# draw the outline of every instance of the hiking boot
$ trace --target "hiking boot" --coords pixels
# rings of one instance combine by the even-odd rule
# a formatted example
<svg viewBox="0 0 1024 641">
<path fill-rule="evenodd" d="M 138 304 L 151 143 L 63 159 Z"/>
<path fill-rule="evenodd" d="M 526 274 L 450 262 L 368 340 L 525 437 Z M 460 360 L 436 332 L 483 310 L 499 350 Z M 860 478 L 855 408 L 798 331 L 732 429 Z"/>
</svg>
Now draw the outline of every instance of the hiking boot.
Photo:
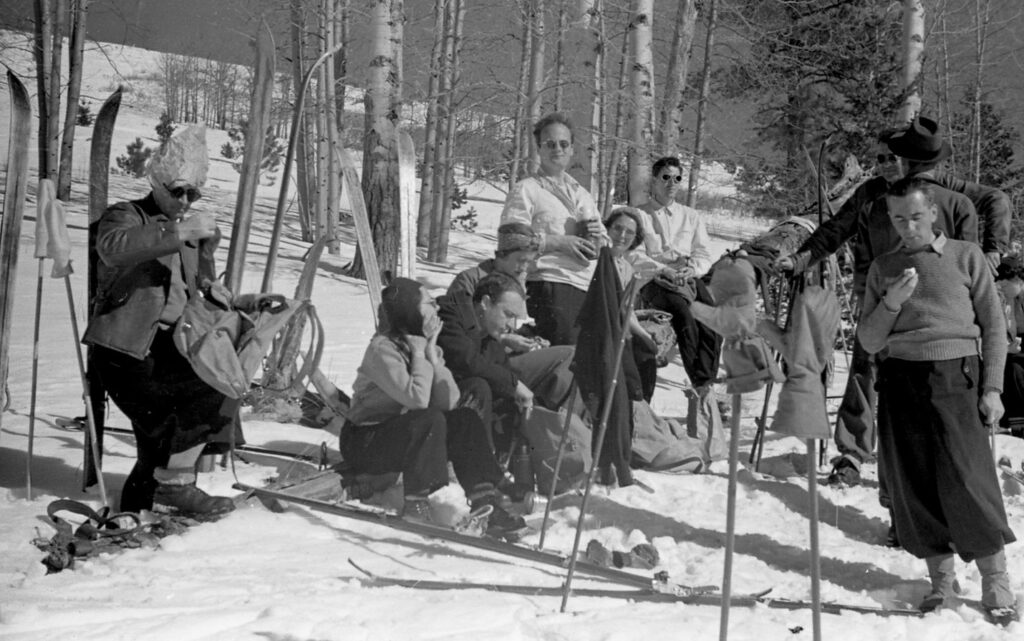
<svg viewBox="0 0 1024 641">
<path fill-rule="evenodd" d="M 851 487 L 861 484 L 859 465 L 847 456 L 841 456 L 834 460 L 834 466 L 827 479 L 827 483 L 832 486 Z"/>
<path fill-rule="evenodd" d="M 427 525 L 436 525 L 433 519 L 430 508 L 429 500 L 425 498 L 411 497 L 406 497 L 401 515 L 404 520 Z"/>
<path fill-rule="evenodd" d="M 492 506 L 493 510 L 488 519 L 486 535 L 491 537 L 513 541 L 517 540 L 529 530 L 524 519 L 520 516 L 514 516 L 507 511 L 504 506 L 508 504 L 509 498 L 489 484 L 483 484 L 469 496 L 471 508 L 474 511 L 486 505 Z"/>
<path fill-rule="evenodd" d="M 988 620 L 993 624 L 1005 627 L 1014 622 L 1019 621 L 1019 617 L 1018 612 L 1015 606 L 1011 606 L 993 607 L 985 607 Z"/>
<path fill-rule="evenodd" d="M 201 516 L 212 516 L 226 513 L 235 510 L 235 504 L 230 498 L 224 497 L 211 496 L 196 486 L 191 484 L 179 485 L 163 483 L 157 485 L 153 499 L 154 504 L 173 509 L 180 513 Z"/>
</svg>

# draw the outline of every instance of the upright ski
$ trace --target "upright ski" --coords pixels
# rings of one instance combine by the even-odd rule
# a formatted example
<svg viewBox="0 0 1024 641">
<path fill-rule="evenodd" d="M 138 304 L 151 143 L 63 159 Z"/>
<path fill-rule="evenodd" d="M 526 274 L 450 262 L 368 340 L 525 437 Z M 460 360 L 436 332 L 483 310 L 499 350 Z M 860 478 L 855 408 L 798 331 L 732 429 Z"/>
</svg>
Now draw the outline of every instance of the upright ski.
<svg viewBox="0 0 1024 641">
<path fill-rule="evenodd" d="M 348 149 L 340 148 L 339 156 L 343 177 L 343 188 L 347 191 L 352 210 L 356 235 L 364 266 L 374 320 L 381 301 L 382 281 L 374 246 L 372 232 L 355 160 Z"/>
<path fill-rule="evenodd" d="M 109 162 L 113 133 L 122 97 L 122 88 L 118 87 L 102 105 L 94 122 L 90 153 L 89 202 L 87 316 L 91 313 L 92 304 L 96 294 L 98 255 L 96 251 L 96 236 L 97 224 L 108 205 Z M 96 431 L 97 450 L 102 457 L 106 404 L 106 392 L 92 362 L 92 346 L 87 351 L 87 373 L 88 395 Z M 84 441 L 82 490 L 98 483 L 98 473 L 93 462 L 91 437 L 86 429 Z"/>
<path fill-rule="evenodd" d="M 0 227 L 0 416 L 9 404 L 7 380 L 9 368 L 9 353 L 18 250 L 27 188 L 32 113 L 27 90 L 18 77 L 8 69 L 7 74 L 11 104 L 10 127 L 5 194 Z"/>
<path fill-rule="evenodd" d="M 401 217 L 400 230 L 399 272 L 401 276 L 411 279 L 415 278 L 417 257 L 416 248 L 418 205 L 416 194 L 416 160 L 414 144 L 410 134 L 404 129 L 398 129 L 398 149 Z"/>
</svg>

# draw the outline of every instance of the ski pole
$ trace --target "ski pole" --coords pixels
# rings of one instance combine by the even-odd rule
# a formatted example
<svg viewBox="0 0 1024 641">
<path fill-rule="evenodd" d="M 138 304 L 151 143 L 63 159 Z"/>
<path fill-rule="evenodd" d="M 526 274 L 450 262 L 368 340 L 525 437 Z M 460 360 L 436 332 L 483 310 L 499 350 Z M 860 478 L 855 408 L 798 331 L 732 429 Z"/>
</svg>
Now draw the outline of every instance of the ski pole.
<svg viewBox="0 0 1024 641">
<path fill-rule="evenodd" d="M 26 468 L 26 495 L 28 500 L 32 500 L 32 467 L 34 452 L 34 433 L 37 398 L 39 344 L 41 317 L 41 304 L 44 274 L 44 258 L 38 258 L 38 269 L 34 324 L 31 381 L 30 403 Z"/>
<path fill-rule="evenodd" d="M 109 505 L 104 479 L 101 467 L 101 461 L 92 404 L 90 400 L 89 383 L 79 343 L 79 333 L 72 288 L 69 275 L 64 276 L 70 313 L 75 350 L 83 391 L 82 396 L 85 406 L 86 413 L 87 433 L 90 440 L 94 467 L 96 472 L 101 499 L 104 505 Z"/>
<path fill-rule="evenodd" d="M 821 641 L 821 575 L 819 529 L 816 451 L 815 439 L 807 439 L 808 490 L 810 501 L 810 537 L 812 618 L 813 641 Z"/>
<path fill-rule="evenodd" d="M 565 449 L 567 443 L 571 419 L 579 392 L 578 388 L 574 382 L 571 387 L 570 395 L 566 408 L 567 412 L 559 442 L 551 484 L 549 490 L 539 537 L 538 548 L 543 549 L 545 540 L 546 530 L 556 490 Z"/>
<path fill-rule="evenodd" d="M 560 612 L 565 612 L 575 570 L 581 540 L 583 524 L 594 479 L 599 465 L 612 404 L 612 397 L 618 382 L 619 373 L 621 369 L 624 349 L 628 333 L 628 320 L 633 311 L 635 299 L 634 295 L 637 279 L 635 274 L 625 288 L 623 296 L 625 301 L 620 318 L 620 335 L 613 363 L 612 376 L 603 402 L 591 467 L 587 476 L 584 495 L 581 503 L 572 552 L 570 556 L 567 575 L 563 590 Z"/>
<path fill-rule="evenodd" d="M 740 426 L 740 415 L 742 408 L 742 394 L 732 394 L 732 411 L 730 431 L 729 471 L 727 501 L 727 510 L 726 543 L 722 587 L 722 602 L 720 614 L 720 620 L 719 641 L 726 641 L 728 637 L 728 628 L 731 588 L 733 555 L 735 542 L 735 522 L 738 464 L 738 446 Z"/>
</svg>

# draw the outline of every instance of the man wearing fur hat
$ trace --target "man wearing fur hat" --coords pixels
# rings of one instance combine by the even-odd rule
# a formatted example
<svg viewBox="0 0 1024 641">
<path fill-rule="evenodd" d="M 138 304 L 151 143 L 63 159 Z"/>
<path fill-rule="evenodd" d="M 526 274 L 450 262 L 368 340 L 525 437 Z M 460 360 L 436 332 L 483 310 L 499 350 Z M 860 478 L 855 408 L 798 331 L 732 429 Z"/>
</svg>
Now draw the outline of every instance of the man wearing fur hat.
<svg viewBox="0 0 1024 641">
<path fill-rule="evenodd" d="M 237 428 L 237 401 L 230 400 L 199 379 L 172 341 L 173 330 L 183 312 L 188 296 L 183 261 L 196 265 L 196 288 L 216 278 L 213 256 L 221 235 L 212 213 L 185 214 L 199 197 L 207 175 L 208 160 L 204 126 L 192 126 L 177 132 L 151 160 L 148 169 L 151 192 L 142 199 L 111 205 L 94 225 L 97 290 L 83 342 L 93 347 L 91 363 L 114 402 L 131 420 L 136 439 L 137 459 L 121 493 L 120 510 L 131 511 L 153 508 L 154 503 L 184 513 L 207 515 L 230 511 L 234 506 L 230 499 L 210 496 L 195 486 L 197 460 L 210 438 L 220 431 Z"/>
</svg>

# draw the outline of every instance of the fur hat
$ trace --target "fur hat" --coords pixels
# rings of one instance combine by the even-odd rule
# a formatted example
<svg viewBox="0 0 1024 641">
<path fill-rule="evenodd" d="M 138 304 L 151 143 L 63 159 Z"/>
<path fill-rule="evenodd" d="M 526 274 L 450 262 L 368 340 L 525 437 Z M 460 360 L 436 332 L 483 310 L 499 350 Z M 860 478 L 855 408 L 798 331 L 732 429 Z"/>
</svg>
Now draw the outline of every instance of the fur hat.
<svg viewBox="0 0 1024 641">
<path fill-rule="evenodd" d="M 190 186 L 198 188 L 205 184 L 209 162 L 206 142 L 205 125 L 200 124 L 186 127 L 174 133 L 161 149 L 148 162 L 148 171 L 151 184 L 167 187 L 176 181 L 183 182 Z"/>
<path fill-rule="evenodd" d="M 891 152 L 896 155 L 911 161 L 926 163 L 938 162 L 950 156 L 952 152 L 950 144 L 944 140 L 938 130 L 938 122 L 925 117 L 919 116 L 913 119 L 906 128 L 884 136 L 882 142 L 886 143 Z"/>
</svg>

